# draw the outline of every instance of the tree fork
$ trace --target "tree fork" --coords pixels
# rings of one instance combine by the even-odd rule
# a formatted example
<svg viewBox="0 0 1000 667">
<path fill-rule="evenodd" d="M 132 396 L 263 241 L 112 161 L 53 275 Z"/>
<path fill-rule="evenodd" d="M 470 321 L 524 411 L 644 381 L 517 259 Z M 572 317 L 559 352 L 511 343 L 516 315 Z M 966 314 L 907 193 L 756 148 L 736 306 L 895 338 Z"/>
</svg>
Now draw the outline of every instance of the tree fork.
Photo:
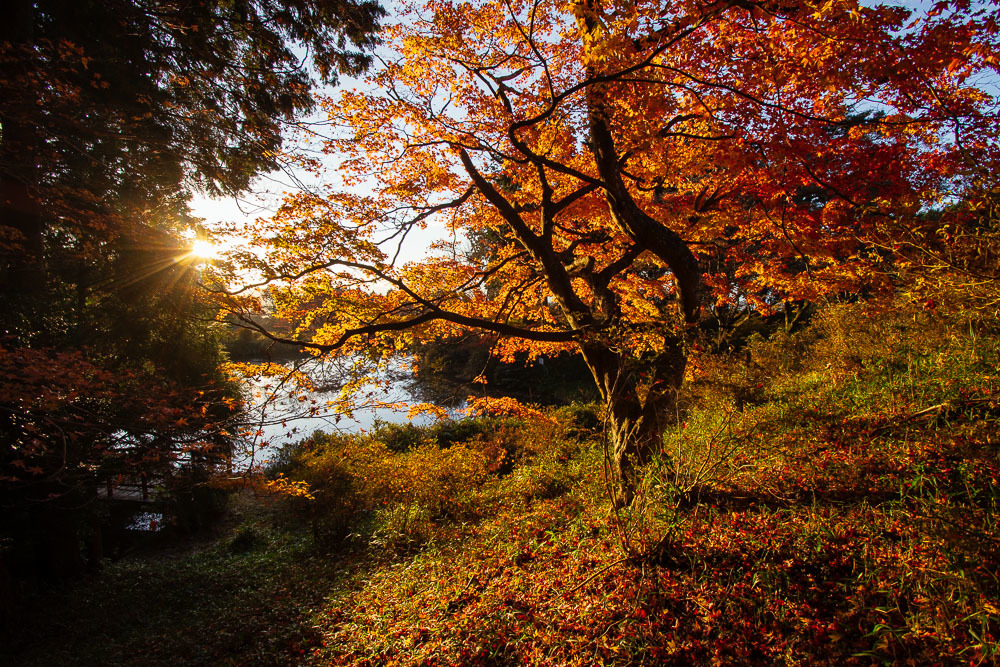
<svg viewBox="0 0 1000 667">
<path fill-rule="evenodd" d="M 642 248 L 654 254 L 667 265 L 674 276 L 685 321 L 691 323 L 697 321 L 700 310 L 700 293 L 701 271 L 697 261 L 687 244 L 672 230 L 666 227 L 641 210 L 629 193 L 622 177 L 621 167 L 613 139 L 596 98 L 597 92 L 591 91 L 590 125 L 592 150 L 598 170 L 605 185 L 605 196 L 611 216 L 617 225 Z"/>
<path fill-rule="evenodd" d="M 581 344 L 581 353 L 596 382 L 606 410 L 606 434 L 608 438 L 612 480 L 612 500 L 617 507 L 624 507 L 632 502 L 637 482 L 637 470 L 650 461 L 662 447 L 662 434 L 669 417 L 675 411 L 677 393 L 684 375 L 687 359 L 679 340 L 668 340 L 664 349 L 652 358 L 636 359 L 615 350 L 606 342 Z"/>
<path fill-rule="evenodd" d="M 607 435 L 609 439 L 613 480 L 613 501 L 618 508 L 631 504 L 635 493 L 637 471 L 661 448 L 664 426 L 675 409 L 677 392 L 683 380 L 687 359 L 680 339 L 667 335 L 665 347 L 651 360 L 615 351 L 609 346 L 581 345 L 583 355 L 598 385 L 607 410 Z M 674 277 L 682 314 L 688 324 L 696 322 L 700 311 L 701 268 L 685 241 L 673 231 L 642 211 L 629 192 L 622 176 L 622 166 L 608 122 L 603 100 L 608 88 L 607 84 L 588 85 L 586 90 L 591 150 L 602 183 L 609 212 L 616 225 L 635 242 L 638 251 L 649 251 L 666 264 Z M 600 24 L 594 4 L 588 1 L 580 9 L 579 20 L 585 31 L 594 32 Z M 587 77 L 593 81 L 601 79 L 593 66 L 587 65 Z"/>
</svg>

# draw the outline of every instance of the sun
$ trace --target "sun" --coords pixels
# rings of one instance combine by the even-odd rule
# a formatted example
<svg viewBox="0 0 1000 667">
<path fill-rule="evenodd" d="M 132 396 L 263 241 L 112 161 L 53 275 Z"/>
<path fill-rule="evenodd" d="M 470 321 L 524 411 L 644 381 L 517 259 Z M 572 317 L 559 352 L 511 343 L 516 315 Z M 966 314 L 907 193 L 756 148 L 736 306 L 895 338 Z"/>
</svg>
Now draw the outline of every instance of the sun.
<svg viewBox="0 0 1000 667">
<path fill-rule="evenodd" d="M 191 244 L 190 254 L 191 256 L 199 259 L 210 260 L 216 258 L 218 255 L 218 250 L 216 246 L 207 240 L 201 239 L 197 239 Z"/>
</svg>

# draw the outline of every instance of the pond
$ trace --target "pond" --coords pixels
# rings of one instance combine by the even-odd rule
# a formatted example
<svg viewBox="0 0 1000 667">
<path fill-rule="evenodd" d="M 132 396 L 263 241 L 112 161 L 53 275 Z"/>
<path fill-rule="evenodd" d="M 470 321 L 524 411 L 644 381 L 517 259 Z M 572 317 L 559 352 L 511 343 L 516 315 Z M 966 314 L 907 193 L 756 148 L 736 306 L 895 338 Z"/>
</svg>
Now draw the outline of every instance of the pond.
<svg viewBox="0 0 1000 667">
<path fill-rule="evenodd" d="M 310 359 L 269 366 L 267 360 L 254 360 L 247 363 L 261 366 L 265 372 L 246 378 L 247 394 L 252 406 L 248 412 L 249 420 L 243 431 L 241 454 L 234 457 L 234 465 L 241 468 L 253 465 L 263 465 L 281 446 L 299 441 L 317 431 L 351 433 L 361 433 L 371 429 L 378 423 L 411 423 L 422 426 L 432 423 L 436 417 L 425 413 L 409 417 L 411 407 L 427 403 L 419 396 L 420 389 L 405 356 L 391 361 L 387 369 L 378 370 L 363 366 L 362 360 L 354 359 L 326 362 Z M 352 377 L 360 374 L 368 376 L 368 382 L 359 387 L 350 401 L 344 398 L 343 390 Z M 461 417 L 463 405 L 449 407 L 439 406 L 448 416 Z"/>
</svg>

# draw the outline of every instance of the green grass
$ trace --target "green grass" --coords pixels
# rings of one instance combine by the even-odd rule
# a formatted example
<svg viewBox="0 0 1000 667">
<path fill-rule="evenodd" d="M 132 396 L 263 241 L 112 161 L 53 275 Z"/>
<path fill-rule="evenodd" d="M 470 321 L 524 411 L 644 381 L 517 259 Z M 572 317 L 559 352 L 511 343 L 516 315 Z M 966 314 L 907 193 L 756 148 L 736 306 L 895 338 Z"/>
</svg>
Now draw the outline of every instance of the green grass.
<svg viewBox="0 0 1000 667">
<path fill-rule="evenodd" d="M 189 552 L 113 564 L 92 580 L 38 596 L 23 614 L 28 629 L 3 648 L 17 664 L 461 664 L 989 664 L 1000 660 L 1000 441 L 1000 339 L 996 327 L 953 314 L 907 310 L 863 316 L 860 305 L 828 308 L 804 331 L 754 342 L 735 359 L 700 358 L 683 397 L 677 426 L 665 435 L 663 457 L 647 470 L 637 504 L 617 516 L 606 501 L 600 440 L 592 436 L 593 412 L 578 408 L 561 411 L 556 424 L 508 424 L 465 431 L 436 451 L 434 433 L 383 432 L 384 465 L 410 475 L 407 488 L 391 487 L 368 467 L 343 464 L 344 442 L 321 438 L 313 455 L 286 460 L 285 471 L 311 479 L 319 501 L 288 500 L 265 506 L 244 497 L 230 531 L 209 546 Z M 324 537 L 323 485 L 334 481 L 353 498 L 347 537 Z M 443 477 L 433 461 L 493 461 L 501 451 L 513 464 L 469 468 L 464 477 Z"/>
</svg>

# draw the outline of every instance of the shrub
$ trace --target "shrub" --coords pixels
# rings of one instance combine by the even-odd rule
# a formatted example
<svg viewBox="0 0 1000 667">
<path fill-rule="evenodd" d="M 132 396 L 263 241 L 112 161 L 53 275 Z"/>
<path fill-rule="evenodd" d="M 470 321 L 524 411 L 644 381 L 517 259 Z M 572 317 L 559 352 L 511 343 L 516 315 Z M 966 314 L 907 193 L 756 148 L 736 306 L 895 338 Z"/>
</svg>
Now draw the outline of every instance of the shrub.
<svg viewBox="0 0 1000 667">
<path fill-rule="evenodd" d="M 505 461 L 507 449 L 491 441 L 455 443 L 445 447 L 431 440 L 427 429 L 378 429 L 370 436 L 349 436 L 315 435 L 298 448 L 290 475 L 307 483 L 314 500 L 290 499 L 296 508 L 311 521 L 317 538 L 325 540 L 340 540 L 353 533 L 379 532 L 411 538 L 427 533 L 427 525 L 444 520 L 475 516 L 478 511 L 475 491 L 499 462 Z M 377 437 L 387 432 L 391 435 L 421 435 L 400 452 L 400 439 L 392 440 L 392 447 Z"/>
<path fill-rule="evenodd" d="M 395 546 L 428 540 L 447 523 L 482 519 L 490 503 L 504 502 L 503 494 L 523 499 L 550 498 L 566 492 L 574 476 L 565 465 L 579 448 L 571 433 L 588 432 L 599 422 L 596 406 L 575 405 L 561 411 L 570 427 L 554 419 L 522 420 L 510 418 L 484 417 L 442 422 L 426 427 L 380 424 L 367 435 L 317 434 L 283 450 L 269 470 L 274 482 L 289 480 L 285 485 L 302 482 L 300 494 L 286 494 L 285 502 L 312 525 L 314 536 L 320 541 L 339 542 L 351 536 Z M 514 481 L 501 484 L 499 480 L 517 471 Z"/>
<path fill-rule="evenodd" d="M 427 429 L 419 427 L 411 423 L 399 424 L 383 422 L 376 422 L 369 435 L 373 439 L 384 443 L 389 450 L 395 452 L 405 452 L 417 447 L 429 439 L 429 435 Z"/>
<path fill-rule="evenodd" d="M 565 460 L 560 460 L 558 456 L 553 453 L 540 455 L 530 466 L 524 466 L 520 468 L 511 476 L 508 486 L 508 492 L 517 496 L 524 501 L 542 500 L 559 497 L 568 491 L 571 487 L 574 477 L 573 473 L 568 467 Z"/>
<path fill-rule="evenodd" d="M 595 402 L 587 403 L 574 402 L 554 410 L 554 415 L 559 423 L 564 425 L 566 436 L 577 439 L 585 439 L 592 438 L 598 435 L 603 427 L 603 421 L 600 403 Z"/>
<path fill-rule="evenodd" d="M 701 488 L 722 486 L 750 465 L 753 460 L 761 458 L 756 450 L 753 436 L 756 426 L 753 416 L 738 410 L 733 403 L 721 403 L 716 405 L 714 410 L 699 410 L 691 412 L 681 423 L 664 433 L 664 445 L 657 469 L 657 483 L 669 485 L 682 494 L 689 494 Z"/>
</svg>

